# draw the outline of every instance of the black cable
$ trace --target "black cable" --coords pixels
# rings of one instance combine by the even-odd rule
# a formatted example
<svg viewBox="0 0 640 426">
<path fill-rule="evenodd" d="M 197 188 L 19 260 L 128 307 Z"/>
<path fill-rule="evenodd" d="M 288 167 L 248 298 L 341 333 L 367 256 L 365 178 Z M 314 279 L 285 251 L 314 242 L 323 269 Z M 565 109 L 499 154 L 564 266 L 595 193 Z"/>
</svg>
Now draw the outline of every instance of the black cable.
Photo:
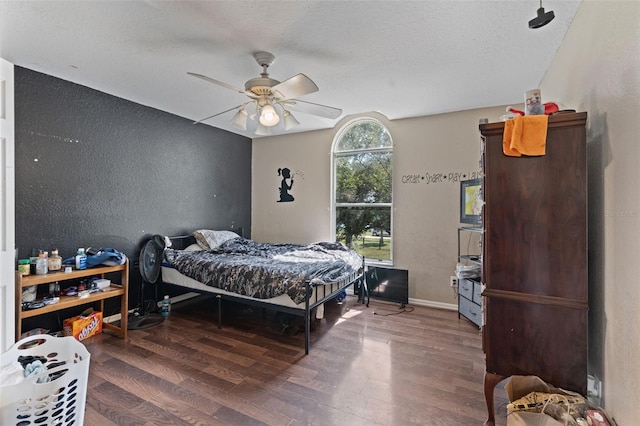
<svg viewBox="0 0 640 426">
<path fill-rule="evenodd" d="M 387 316 L 398 315 L 404 313 L 409 313 L 413 311 L 415 309 L 412 307 L 401 307 L 402 310 L 398 312 L 393 312 L 384 314 L 380 314 L 374 311 L 373 313 L 374 315 L 383 316 Z M 410 310 L 407 309 L 411 308 L 410 309 Z"/>
</svg>

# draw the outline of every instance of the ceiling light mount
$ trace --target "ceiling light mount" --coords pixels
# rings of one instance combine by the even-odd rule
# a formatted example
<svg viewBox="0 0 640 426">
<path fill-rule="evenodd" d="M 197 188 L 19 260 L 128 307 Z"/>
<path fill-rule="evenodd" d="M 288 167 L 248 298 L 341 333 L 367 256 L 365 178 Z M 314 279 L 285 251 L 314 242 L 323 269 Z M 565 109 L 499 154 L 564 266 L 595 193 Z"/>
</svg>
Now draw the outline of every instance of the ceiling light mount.
<svg viewBox="0 0 640 426">
<path fill-rule="evenodd" d="M 261 66 L 265 69 L 267 68 L 275 62 L 275 56 L 272 54 L 268 52 L 257 52 L 253 54 L 253 55 L 255 59 L 258 63 Z"/>
<path fill-rule="evenodd" d="M 529 28 L 534 29 L 542 27 L 546 25 L 552 21 L 555 16 L 553 11 L 546 12 L 542 6 L 542 0 L 540 0 L 540 6 L 537 10 L 537 16 L 528 22 Z"/>
</svg>

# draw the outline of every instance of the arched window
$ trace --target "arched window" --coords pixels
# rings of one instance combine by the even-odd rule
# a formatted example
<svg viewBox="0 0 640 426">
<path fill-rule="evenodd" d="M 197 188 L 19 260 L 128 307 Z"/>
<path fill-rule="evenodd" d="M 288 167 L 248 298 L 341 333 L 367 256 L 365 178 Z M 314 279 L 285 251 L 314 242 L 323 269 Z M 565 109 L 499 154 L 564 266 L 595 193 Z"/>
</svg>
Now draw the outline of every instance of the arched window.
<svg viewBox="0 0 640 426">
<path fill-rule="evenodd" d="M 383 124 L 373 118 L 359 118 L 345 125 L 338 133 L 333 145 L 333 217 L 336 240 L 344 243 L 358 252 L 371 262 L 392 263 L 392 164 L 393 146 L 391 136 Z"/>
</svg>

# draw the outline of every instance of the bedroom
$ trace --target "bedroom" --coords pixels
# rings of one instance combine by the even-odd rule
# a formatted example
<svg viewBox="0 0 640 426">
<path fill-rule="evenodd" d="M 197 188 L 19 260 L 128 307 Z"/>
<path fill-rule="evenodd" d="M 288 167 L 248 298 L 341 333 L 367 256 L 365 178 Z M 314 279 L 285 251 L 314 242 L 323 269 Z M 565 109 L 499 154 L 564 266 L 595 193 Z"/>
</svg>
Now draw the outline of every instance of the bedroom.
<svg viewBox="0 0 640 426">
<path fill-rule="evenodd" d="M 16 143 L 28 139 L 30 145 L 16 146 L 16 245 L 20 253 L 30 252 L 33 247 L 58 245 L 68 251 L 80 244 L 118 247 L 132 254 L 143 236 L 161 232 L 174 235 L 201 226 L 220 227 L 243 226 L 255 240 L 305 241 L 322 239 L 329 233 L 328 204 L 329 166 L 324 162 L 338 126 L 303 135 L 290 134 L 251 140 L 206 126 L 192 126 L 190 121 L 26 69 L 16 69 L 16 86 L 24 100 L 16 105 Z M 596 222 L 590 223 L 596 245 L 592 252 L 590 278 L 599 304 L 591 306 L 597 322 L 591 326 L 593 368 L 603 378 L 605 405 L 621 424 L 633 424 L 633 408 L 640 404 L 636 391 L 640 375 L 635 359 L 640 347 L 638 327 L 638 262 L 638 194 L 635 188 L 638 177 L 638 54 L 638 5 L 633 2 L 606 3 L 583 1 L 567 35 L 540 84 L 543 93 L 589 115 L 589 137 L 598 143 L 592 146 L 602 164 L 590 197 L 600 202 L 589 209 Z M 394 237 L 401 242 L 393 253 L 398 265 L 411 270 L 410 303 L 427 301 L 447 307 L 455 303 L 447 282 L 455 261 L 456 195 L 452 185 L 400 186 L 395 193 L 397 205 L 408 205 L 394 216 Z M 399 173 L 426 172 L 442 167 L 449 170 L 475 170 L 479 153 L 477 123 L 482 116 L 495 120 L 505 111 L 503 106 L 387 121 L 395 141 L 405 148 L 397 151 Z M 304 172 L 304 180 L 297 180 L 296 200 L 284 214 L 269 195 L 278 184 L 277 169 L 284 166 Z M 49 134 L 71 139 L 58 141 L 62 149 L 83 139 L 101 143 L 108 137 L 110 145 L 92 145 L 90 150 L 45 152 L 39 142 Z M 47 192 L 20 185 L 28 177 L 29 185 L 48 180 Z M 89 111 L 90 123 L 74 122 L 79 111 Z M 51 159 L 45 168 L 34 169 L 34 157 Z M 410 237 L 418 229 L 422 240 L 435 244 L 425 247 Z M 66 190 L 74 185 L 83 185 L 83 191 Z M 48 231 L 59 228 L 61 237 Z M 216 197 L 200 197 L 203 192 Z"/>
</svg>

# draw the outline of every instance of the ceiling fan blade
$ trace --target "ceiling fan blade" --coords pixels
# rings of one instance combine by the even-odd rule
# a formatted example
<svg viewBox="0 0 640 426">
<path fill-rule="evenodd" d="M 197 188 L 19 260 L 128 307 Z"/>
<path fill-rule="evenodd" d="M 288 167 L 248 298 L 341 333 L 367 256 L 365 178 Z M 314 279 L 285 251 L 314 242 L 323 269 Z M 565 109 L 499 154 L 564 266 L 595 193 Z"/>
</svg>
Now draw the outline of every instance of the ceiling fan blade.
<svg viewBox="0 0 640 426">
<path fill-rule="evenodd" d="M 319 104 L 306 101 L 302 101 L 297 99 L 294 99 L 289 102 L 286 102 L 287 109 L 290 109 L 304 113 L 315 115 L 326 118 L 333 119 L 339 118 L 342 114 L 342 109 L 337 108 Z"/>
<path fill-rule="evenodd" d="M 241 104 L 239 105 L 224 111 L 218 113 L 199 120 L 194 122 L 193 124 L 198 124 L 202 122 L 215 117 L 226 113 L 233 110 L 240 108 L 246 104 Z"/>
<path fill-rule="evenodd" d="M 303 74 L 298 74 L 272 87 L 271 90 L 279 99 L 290 99 L 299 97 L 318 91 L 318 86 L 313 81 Z"/>
<path fill-rule="evenodd" d="M 227 88 L 243 94 L 255 96 L 254 94 L 238 87 L 222 82 L 206 76 L 200 74 L 189 72 L 187 72 L 187 74 L 204 80 L 213 83 Z"/>
</svg>

